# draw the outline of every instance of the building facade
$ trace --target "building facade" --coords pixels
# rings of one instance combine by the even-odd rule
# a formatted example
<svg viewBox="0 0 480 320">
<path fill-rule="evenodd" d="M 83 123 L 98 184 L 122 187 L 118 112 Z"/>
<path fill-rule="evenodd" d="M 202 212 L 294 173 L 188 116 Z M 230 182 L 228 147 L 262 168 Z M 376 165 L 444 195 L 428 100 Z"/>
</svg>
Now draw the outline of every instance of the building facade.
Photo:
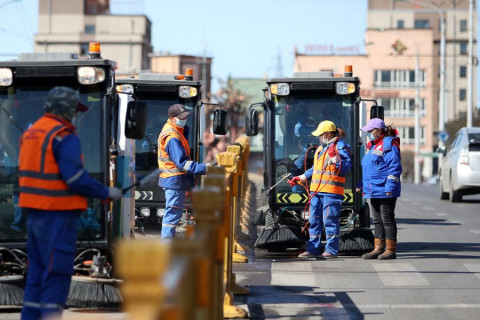
<svg viewBox="0 0 480 320">
<path fill-rule="evenodd" d="M 152 52 L 151 37 L 151 21 L 144 15 L 111 15 L 109 9 L 109 0 L 39 0 L 39 21 L 38 32 L 34 38 L 34 52 L 75 52 L 81 57 L 88 57 L 88 44 L 92 41 L 101 43 L 102 57 L 117 61 L 117 71 L 127 73 L 137 73 L 141 71 L 150 69 L 150 59 L 148 54 Z"/>
<path fill-rule="evenodd" d="M 185 70 L 189 68 L 193 69 L 193 79 L 197 81 L 203 81 L 205 93 L 203 96 L 207 100 L 211 91 L 211 75 L 212 57 L 206 57 L 178 54 L 180 55 L 175 55 L 167 53 L 153 53 L 151 56 L 151 72 L 157 73 L 176 74 L 185 74 Z"/>
<path fill-rule="evenodd" d="M 438 144 L 440 80 L 440 52 L 439 11 L 430 9 L 426 10 L 419 3 L 436 6 L 442 4 L 447 27 L 446 37 L 445 100 L 445 122 L 466 116 L 467 104 L 467 73 L 468 57 L 463 54 L 468 33 L 463 31 L 468 19 L 468 0 L 446 1 L 413 1 L 418 5 L 394 0 L 369 0 L 367 27 L 365 35 L 365 54 L 345 55 L 330 54 L 322 55 L 295 53 L 294 72 L 306 72 L 329 71 L 336 73 L 343 73 L 344 65 L 353 65 L 354 76 L 361 77 L 361 97 L 375 99 L 385 108 L 385 121 L 398 129 L 402 143 L 402 150 L 414 151 L 415 131 L 415 98 L 418 91 L 419 98 L 420 128 L 420 150 L 422 166 L 422 177 L 428 178 L 437 172 L 438 164 L 434 157 Z M 417 87 L 415 79 L 415 69 L 418 68 L 419 82 Z M 474 69 L 474 80 L 477 75 Z"/>
<path fill-rule="evenodd" d="M 441 28 L 441 16 L 445 21 L 445 122 L 461 118 L 466 118 L 467 106 L 467 90 L 468 84 L 467 79 L 469 24 L 469 0 L 424 0 L 420 1 L 406 0 L 369 0 L 368 9 L 367 28 L 388 30 L 397 29 L 420 29 L 431 30 L 433 34 L 435 65 L 437 76 L 433 85 L 439 87 Z M 476 41 L 477 19 L 476 10 L 474 10 L 473 29 L 473 52 L 476 52 Z M 473 88 L 476 88 L 476 68 L 474 68 L 474 78 Z M 477 96 L 474 91 L 473 97 Z"/>
</svg>

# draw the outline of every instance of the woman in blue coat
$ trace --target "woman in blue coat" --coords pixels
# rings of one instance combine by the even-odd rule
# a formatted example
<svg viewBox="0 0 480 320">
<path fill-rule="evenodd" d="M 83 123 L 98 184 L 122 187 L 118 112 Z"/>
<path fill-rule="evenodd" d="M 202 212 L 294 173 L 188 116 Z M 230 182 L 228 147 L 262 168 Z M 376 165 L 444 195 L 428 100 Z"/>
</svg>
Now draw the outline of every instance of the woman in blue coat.
<svg viewBox="0 0 480 320">
<path fill-rule="evenodd" d="M 376 259 L 383 260 L 396 258 L 397 228 L 395 220 L 395 207 L 397 198 L 400 196 L 401 188 L 400 176 L 402 172 L 400 149 L 400 140 L 397 136 L 397 131 L 390 126 L 386 126 L 383 120 L 376 118 L 372 118 L 361 130 L 368 133 L 370 141 L 367 145 L 367 151 L 362 160 L 363 186 L 362 187 L 365 199 L 370 199 L 370 211 L 372 215 L 375 232 L 374 249 L 373 251 L 362 256 L 363 259 Z"/>
</svg>

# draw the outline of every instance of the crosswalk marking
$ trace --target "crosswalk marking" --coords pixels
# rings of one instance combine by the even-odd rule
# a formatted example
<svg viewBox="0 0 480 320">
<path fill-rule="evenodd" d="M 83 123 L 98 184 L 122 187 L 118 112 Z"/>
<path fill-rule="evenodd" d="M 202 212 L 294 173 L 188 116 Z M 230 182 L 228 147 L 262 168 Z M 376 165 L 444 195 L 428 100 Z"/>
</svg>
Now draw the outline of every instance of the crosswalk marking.
<svg viewBox="0 0 480 320">
<path fill-rule="evenodd" d="M 390 287 L 422 286 L 426 286 L 430 285 L 428 281 L 418 272 L 412 264 L 408 263 L 393 263 L 383 264 L 374 263 L 373 265 L 379 276 L 384 285 Z"/>
<path fill-rule="evenodd" d="M 474 272 L 475 275 L 480 278 L 480 264 L 464 264 L 464 265 L 469 271 Z"/>
</svg>

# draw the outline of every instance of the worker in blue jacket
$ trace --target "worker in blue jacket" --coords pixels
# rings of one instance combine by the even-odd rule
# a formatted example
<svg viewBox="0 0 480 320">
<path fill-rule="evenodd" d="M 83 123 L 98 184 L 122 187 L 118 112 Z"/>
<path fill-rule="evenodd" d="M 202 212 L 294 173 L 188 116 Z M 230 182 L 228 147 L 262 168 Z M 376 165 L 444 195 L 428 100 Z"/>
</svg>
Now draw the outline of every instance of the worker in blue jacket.
<svg viewBox="0 0 480 320">
<path fill-rule="evenodd" d="M 305 252 L 299 254 L 298 258 L 309 258 L 321 255 L 322 258 L 329 259 L 336 258 L 339 250 L 340 230 L 339 218 L 341 211 L 341 204 L 343 200 L 347 173 L 351 170 L 350 146 L 342 140 L 343 134 L 343 130 L 339 128 L 331 121 L 325 120 L 320 123 L 315 131 L 311 133 L 314 136 L 318 136 L 322 146 L 318 147 L 315 153 L 313 167 L 306 171 L 302 175 L 293 177 L 288 182 L 292 187 L 299 182 L 305 183 L 311 179 L 310 188 L 309 235 L 310 236 Z M 326 242 L 324 251 L 322 254 L 321 239 L 323 228 L 325 226 Z"/>
<path fill-rule="evenodd" d="M 54 87 L 48 94 L 44 107 L 46 113 L 23 134 L 20 141 L 19 166 L 19 207 L 28 212 L 27 227 L 28 234 L 27 245 L 28 269 L 21 320 L 42 319 L 55 316 L 60 317 L 68 296 L 71 279 L 74 269 L 74 259 L 76 254 L 77 220 L 79 214 L 87 209 L 87 197 L 117 200 L 123 195 L 119 188 L 108 188 L 90 176 L 84 168 L 79 139 L 72 124 L 78 112 L 86 112 L 89 108 L 79 103 L 79 93 L 69 87 Z"/>
<path fill-rule="evenodd" d="M 387 127 L 382 119 L 374 118 L 369 120 L 366 126 L 362 127 L 361 130 L 368 133 L 370 140 L 367 145 L 367 151 L 362 160 L 363 186 L 356 191 L 363 190 L 364 197 L 370 200 L 370 209 L 375 230 L 374 250 L 361 256 L 365 259 L 378 259 L 383 260 L 396 258 L 397 231 L 397 227 L 395 219 L 395 207 L 397 198 L 400 197 L 401 189 L 401 183 L 400 178 L 402 171 L 400 148 L 400 140 L 397 135 L 397 131 L 390 126 Z"/>
<path fill-rule="evenodd" d="M 189 128 L 186 124 L 189 113 L 182 104 L 174 104 L 168 108 L 168 119 L 159 135 L 158 142 L 158 164 L 161 171 L 159 179 L 159 184 L 165 191 L 166 204 L 165 211 L 162 221 L 161 239 L 165 241 L 171 240 L 175 235 L 175 229 L 181 220 L 185 201 L 186 192 L 194 186 L 194 174 L 204 175 L 206 173 L 208 164 L 199 163 L 191 160 L 190 153 L 190 148 L 188 142 L 188 132 Z"/>
</svg>

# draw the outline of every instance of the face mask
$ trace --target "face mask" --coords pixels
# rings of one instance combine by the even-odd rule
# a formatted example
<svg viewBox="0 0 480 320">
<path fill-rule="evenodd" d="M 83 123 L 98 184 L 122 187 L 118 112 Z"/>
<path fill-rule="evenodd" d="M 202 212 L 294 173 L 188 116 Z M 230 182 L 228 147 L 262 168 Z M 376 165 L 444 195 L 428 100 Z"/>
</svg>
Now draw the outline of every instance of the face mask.
<svg viewBox="0 0 480 320">
<path fill-rule="evenodd" d="M 319 139 L 319 140 L 322 145 L 326 145 L 330 142 L 329 141 L 325 136 L 321 136 Z"/>
<path fill-rule="evenodd" d="M 186 124 L 187 120 L 185 119 L 183 120 L 177 119 L 175 123 L 177 125 L 181 127 L 184 127 Z"/>
<path fill-rule="evenodd" d="M 374 137 L 372 132 L 367 132 L 367 136 L 370 141 L 374 140 L 376 138 Z"/>
</svg>

